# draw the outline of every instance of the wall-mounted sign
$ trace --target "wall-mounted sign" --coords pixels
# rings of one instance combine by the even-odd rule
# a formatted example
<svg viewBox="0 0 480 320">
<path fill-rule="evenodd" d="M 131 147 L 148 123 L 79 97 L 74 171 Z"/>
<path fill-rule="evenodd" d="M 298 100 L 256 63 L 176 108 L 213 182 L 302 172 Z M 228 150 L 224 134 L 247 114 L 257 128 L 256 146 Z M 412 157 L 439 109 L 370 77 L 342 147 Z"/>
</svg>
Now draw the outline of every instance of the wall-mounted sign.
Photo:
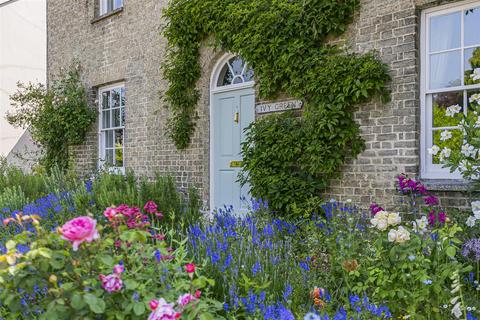
<svg viewBox="0 0 480 320">
<path fill-rule="evenodd" d="M 288 100 L 290 101 L 285 101 L 269 103 L 260 104 L 256 105 L 256 113 L 261 114 L 265 113 L 278 112 L 297 109 L 301 109 L 303 105 L 303 102 L 299 100 Z"/>
</svg>

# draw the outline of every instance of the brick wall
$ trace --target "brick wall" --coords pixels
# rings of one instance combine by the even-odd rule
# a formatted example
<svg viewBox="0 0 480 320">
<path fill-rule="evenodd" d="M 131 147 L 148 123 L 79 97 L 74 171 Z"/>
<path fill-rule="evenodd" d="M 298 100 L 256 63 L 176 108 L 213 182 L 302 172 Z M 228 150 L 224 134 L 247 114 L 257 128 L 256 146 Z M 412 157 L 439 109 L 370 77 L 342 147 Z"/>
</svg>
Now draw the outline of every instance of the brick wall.
<svg viewBox="0 0 480 320">
<path fill-rule="evenodd" d="M 362 135 L 366 141 L 366 150 L 355 160 L 350 161 L 344 168 L 340 179 L 334 180 L 328 193 L 340 200 L 352 199 L 365 205 L 373 201 L 378 201 L 388 206 L 400 201 L 395 189 L 396 177 L 399 173 L 405 173 L 412 177 L 418 176 L 420 169 L 420 38 L 420 14 L 422 9 L 455 1 L 401 0 L 378 0 L 372 1 L 364 0 L 361 7 L 343 40 L 356 52 L 377 51 L 381 59 L 389 66 L 392 79 L 391 87 L 392 101 L 386 105 L 378 102 L 360 106 L 355 114 L 355 119 L 361 126 Z M 425 181 L 431 191 L 438 191 L 443 205 L 467 207 L 465 188 L 462 184 L 434 183 Z"/>
<path fill-rule="evenodd" d="M 180 188 L 196 185 L 208 204 L 209 186 L 209 79 L 214 65 L 221 55 L 207 48 L 203 49 L 201 59 L 203 74 L 198 84 L 201 94 L 198 109 L 198 124 L 189 149 L 178 152 L 166 135 L 166 120 L 169 116 L 168 110 L 163 107 L 159 92 L 166 89 L 167 83 L 162 79 L 160 65 L 165 53 L 166 40 L 159 35 L 162 24 L 162 8 L 167 4 L 167 0 L 124 0 L 125 6 L 122 12 L 92 23 L 95 16 L 95 0 L 48 0 L 48 75 L 49 79 L 62 67 L 67 66 L 73 59 L 77 59 L 83 67 L 83 80 L 92 93 L 91 104 L 95 104 L 96 87 L 124 80 L 126 89 L 126 128 L 125 165 L 139 174 L 151 176 L 156 172 L 173 173 Z M 334 180 L 328 193 L 341 200 L 350 199 L 367 204 L 374 200 L 389 204 L 395 199 L 394 177 L 401 172 L 414 176 L 419 173 L 419 142 L 420 120 L 419 83 L 419 13 L 422 8 L 440 4 L 440 1 L 416 0 L 362 0 L 354 22 L 341 40 L 358 52 L 377 50 L 382 60 L 390 66 L 392 80 L 392 102 L 385 105 L 377 102 L 360 106 L 354 116 L 361 126 L 363 136 L 367 143 L 367 150 L 356 159 L 349 162 L 342 171 L 341 179 Z M 89 134 L 84 144 L 73 149 L 79 173 L 88 174 L 95 170 L 97 165 L 98 144 L 97 125 Z M 442 186 L 444 203 L 465 204 L 463 192 L 448 192 L 449 187 Z"/>
</svg>

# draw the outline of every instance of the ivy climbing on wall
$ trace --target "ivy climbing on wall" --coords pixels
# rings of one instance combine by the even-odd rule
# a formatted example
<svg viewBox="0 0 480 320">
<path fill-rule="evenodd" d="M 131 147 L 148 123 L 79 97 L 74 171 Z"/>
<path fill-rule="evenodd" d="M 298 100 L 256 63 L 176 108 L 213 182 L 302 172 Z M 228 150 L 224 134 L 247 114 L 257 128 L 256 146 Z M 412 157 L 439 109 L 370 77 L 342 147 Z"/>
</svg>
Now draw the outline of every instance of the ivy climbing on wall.
<svg viewBox="0 0 480 320">
<path fill-rule="evenodd" d="M 364 148 L 364 143 L 359 134 L 359 127 L 353 119 L 354 105 L 368 101 L 375 95 L 387 100 L 388 94 L 386 84 L 390 79 L 385 65 L 372 54 L 363 55 L 346 52 L 335 46 L 329 45 L 329 41 L 345 32 L 359 5 L 357 0 L 171 0 L 164 14 L 167 20 L 164 32 L 169 44 L 166 61 L 163 66 L 164 74 L 170 85 L 164 96 L 172 115 L 169 124 L 170 135 L 179 150 L 186 148 L 195 129 L 196 107 L 199 97 L 196 85 L 201 73 L 199 49 L 204 40 L 211 38 L 218 49 L 238 54 L 254 68 L 260 99 L 273 99 L 281 93 L 304 101 L 305 110 L 301 118 L 289 112 L 283 114 L 267 116 L 257 121 L 249 127 L 246 141 L 243 146 L 244 164 L 241 181 L 251 183 L 253 196 L 266 198 L 277 209 L 284 209 L 304 202 L 328 187 L 328 182 L 348 159 L 357 156 Z"/>
</svg>

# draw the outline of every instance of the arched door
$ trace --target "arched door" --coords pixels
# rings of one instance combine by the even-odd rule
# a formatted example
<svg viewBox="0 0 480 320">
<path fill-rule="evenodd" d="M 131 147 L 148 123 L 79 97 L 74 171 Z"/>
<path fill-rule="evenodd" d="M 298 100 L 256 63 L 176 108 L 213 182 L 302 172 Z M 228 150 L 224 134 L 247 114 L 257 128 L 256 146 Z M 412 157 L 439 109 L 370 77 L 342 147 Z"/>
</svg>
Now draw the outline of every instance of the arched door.
<svg viewBox="0 0 480 320">
<path fill-rule="evenodd" d="M 242 163 L 241 144 L 246 136 L 244 131 L 255 119 L 255 94 L 253 78 L 253 71 L 240 57 L 232 56 L 225 56 L 215 75 L 211 93 L 211 133 L 210 137 L 211 159 L 210 177 L 211 205 L 212 209 L 228 206 L 232 206 L 235 211 L 239 212 L 246 210 L 246 201 L 241 200 L 249 198 L 249 187 L 239 185 L 238 178 Z"/>
</svg>

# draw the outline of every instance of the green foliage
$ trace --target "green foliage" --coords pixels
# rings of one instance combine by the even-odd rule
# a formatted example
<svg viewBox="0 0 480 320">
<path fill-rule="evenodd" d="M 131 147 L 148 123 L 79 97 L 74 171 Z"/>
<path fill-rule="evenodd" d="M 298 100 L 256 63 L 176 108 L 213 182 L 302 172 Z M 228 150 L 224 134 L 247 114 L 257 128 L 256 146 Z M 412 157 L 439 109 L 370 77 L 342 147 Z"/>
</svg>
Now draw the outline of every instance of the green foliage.
<svg viewBox="0 0 480 320">
<path fill-rule="evenodd" d="M 202 275 L 203 269 L 198 267 L 194 274 L 186 274 L 184 267 L 190 260 L 185 249 L 185 241 L 173 241 L 176 250 L 173 254 L 168 252 L 166 241 L 154 241 L 149 233 L 141 229 L 128 229 L 119 217 L 114 224 L 96 225 L 101 234 L 100 238 L 90 243 L 84 242 L 77 251 L 72 250 L 71 244 L 64 240 L 59 233 L 47 231 L 37 225 L 34 233 L 27 231 L 10 238 L 6 245 L 7 251 L 5 255 L 0 256 L 0 316 L 4 319 L 100 319 L 146 319 L 150 313 L 149 302 L 153 299 L 163 298 L 178 310 L 184 319 L 223 319 L 217 313 L 223 304 L 210 298 L 209 289 L 215 282 Z M 201 290 L 201 297 L 182 307 L 176 302 L 180 295 L 187 293 L 194 295 L 196 290 Z M 120 287 L 109 292 L 99 275 L 112 276 L 120 283 Z M 21 245 L 30 247 L 30 251 L 24 253 L 18 249 Z M 123 272 L 115 271 L 119 264 L 123 265 Z M 160 260 L 159 254 L 169 258 Z M 118 241 L 122 244 L 114 246 Z"/>
<path fill-rule="evenodd" d="M 411 227 L 416 215 L 412 212 L 400 212 L 401 220 L 400 225 L 391 224 L 384 231 L 372 227 L 371 218 L 349 205 L 328 204 L 324 206 L 326 214 L 313 221 L 307 228 L 306 247 L 301 249 L 308 254 L 309 250 L 313 260 L 319 263 L 317 267 L 322 270 L 319 281 L 323 287 L 328 288 L 335 293 L 337 299 L 348 305 L 350 294 L 367 295 L 373 302 L 387 305 L 395 317 L 409 316 L 415 319 L 450 319 L 450 307 L 446 309 L 453 296 L 449 289 L 452 283 L 450 277 L 456 270 L 466 276 L 473 268 L 468 264 L 464 264 L 452 258 L 459 255 L 461 228 L 454 224 L 447 224 L 415 229 Z M 409 239 L 399 243 L 390 239 L 392 230 L 398 230 L 400 226 L 409 232 Z M 476 293 L 470 292 L 472 298 Z"/>
<path fill-rule="evenodd" d="M 69 167 L 69 146 L 83 143 L 86 132 L 96 118 L 96 111 L 92 108 L 88 107 L 86 91 L 80 80 L 80 67 L 72 65 L 70 69 L 53 81 L 51 87 L 47 88 L 42 84 L 18 84 L 18 91 L 10 97 L 12 104 L 16 109 L 14 113 L 7 114 L 7 118 L 10 124 L 29 129 L 34 140 L 43 147 L 44 152 L 41 162 L 49 171 L 56 166 L 63 170 Z"/>
<path fill-rule="evenodd" d="M 175 226 L 178 230 L 187 228 L 190 223 L 199 220 L 202 215 L 200 211 L 201 207 L 201 202 L 196 188 L 190 187 L 188 191 L 188 195 L 185 195 L 177 189 L 175 182 L 172 176 L 163 176 L 157 173 L 154 179 L 149 180 L 145 177 L 136 177 L 133 171 L 127 170 L 126 175 L 105 172 L 99 173 L 97 177 L 92 181 L 92 188 L 91 192 L 87 192 L 84 188 L 77 189 L 74 193 L 74 197 L 75 207 L 82 213 L 92 211 L 92 204 L 95 211 L 101 211 L 108 207 L 115 205 L 124 204 L 141 207 L 148 201 L 152 200 L 156 203 L 160 212 L 164 213 L 164 221 L 170 225 Z"/>
<path fill-rule="evenodd" d="M 21 187 L 22 191 L 30 198 L 37 198 L 45 194 L 45 185 L 44 180 L 42 175 L 27 174 L 18 168 L 8 165 L 6 161 L 0 159 L 0 194 L 7 188 L 12 188 Z M 1 202 L 0 205 L 1 208 Z"/>
<path fill-rule="evenodd" d="M 260 98 L 273 99 L 279 92 L 305 101 L 305 113 L 301 119 L 291 114 L 267 117 L 250 126 L 247 141 L 243 146 L 244 160 L 244 174 L 241 181 L 251 183 L 253 196 L 266 198 L 278 209 L 284 209 L 290 204 L 300 203 L 326 187 L 330 179 L 348 157 L 355 157 L 363 150 L 364 144 L 359 135 L 359 129 L 353 118 L 353 105 L 368 101 L 373 95 L 388 96 L 385 84 L 389 79 L 386 67 L 371 54 L 364 55 L 348 54 L 337 48 L 326 44 L 329 38 L 342 34 L 350 21 L 358 4 L 357 0 L 339 1 L 312 0 L 308 1 L 268 0 L 243 1 L 221 0 L 173 0 L 165 12 L 168 22 L 164 32 L 169 42 L 166 62 L 163 67 L 165 76 L 171 85 L 164 96 L 173 114 L 170 124 L 170 134 L 179 149 L 187 147 L 195 125 L 195 108 L 199 95 L 195 87 L 200 74 L 199 55 L 200 42 L 210 36 L 214 36 L 215 44 L 223 50 L 234 52 L 242 56 L 255 70 Z"/>
<path fill-rule="evenodd" d="M 480 115 L 480 93 L 475 93 L 469 96 L 469 110 L 466 115 L 462 112 L 452 115 L 459 124 L 459 130 L 452 130 L 452 138 L 442 143 L 438 140 L 434 140 L 434 145 L 432 149 L 438 147 L 436 156 L 444 166 L 449 168 L 451 172 L 458 170 L 466 180 L 477 182 L 476 188 L 478 189 L 480 185 L 479 173 L 480 165 Z"/>
</svg>

